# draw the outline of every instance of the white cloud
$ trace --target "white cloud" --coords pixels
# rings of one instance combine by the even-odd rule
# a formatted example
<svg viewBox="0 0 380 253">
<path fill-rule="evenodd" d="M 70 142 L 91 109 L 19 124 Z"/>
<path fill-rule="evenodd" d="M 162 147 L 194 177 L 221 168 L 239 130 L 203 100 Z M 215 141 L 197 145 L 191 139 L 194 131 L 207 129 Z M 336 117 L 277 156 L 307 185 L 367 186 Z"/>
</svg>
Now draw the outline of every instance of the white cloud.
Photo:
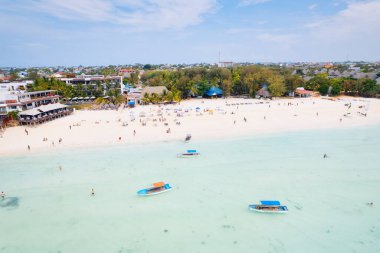
<svg viewBox="0 0 380 253">
<path fill-rule="evenodd" d="M 255 5 L 264 3 L 272 1 L 270 0 L 240 0 L 239 5 L 240 6 L 244 6 Z"/>
<path fill-rule="evenodd" d="M 337 15 L 329 18 L 325 18 L 315 23 L 308 24 L 307 27 L 312 28 L 311 33 L 318 37 L 329 39 L 355 39 L 361 38 L 379 40 L 380 36 L 376 32 L 380 26 L 380 0 L 373 0 L 375 1 L 363 2 L 353 2 L 348 5 L 347 8 L 338 13 Z"/>
<path fill-rule="evenodd" d="M 128 29 L 145 30 L 181 29 L 202 22 L 203 16 L 216 10 L 218 6 L 217 0 L 195 0 L 191 1 L 173 0 L 86 0 L 67 0 L 63 1 L 49 0 L 37 0 L 30 6 L 34 11 L 43 12 L 49 15 L 63 19 L 70 20 L 79 20 L 89 22 L 97 22 L 121 25 Z"/>
<path fill-rule="evenodd" d="M 318 5 L 316 4 L 312 4 L 308 6 L 309 11 L 310 10 L 315 10 L 313 9 L 317 8 Z"/>
<path fill-rule="evenodd" d="M 276 34 L 264 33 L 256 36 L 257 39 L 262 41 L 274 43 L 278 43 L 289 44 L 295 41 L 295 38 L 296 36 L 292 34 Z"/>
<path fill-rule="evenodd" d="M 377 31 L 380 26 L 380 0 L 374 0 L 370 1 L 354 1 L 347 3 L 347 7 L 343 10 L 339 12 L 334 16 L 321 18 L 319 21 L 306 25 L 307 32 L 303 35 L 304 41 L 301 46 L 309 49 L 307 50 L 318 52 L 319 55 L 324 55 L 328 60 L 327 56 L 342 60 L 378 60 L 380 57 L 378 46 L 380 43 L 380 35 Z"/>
</svg>

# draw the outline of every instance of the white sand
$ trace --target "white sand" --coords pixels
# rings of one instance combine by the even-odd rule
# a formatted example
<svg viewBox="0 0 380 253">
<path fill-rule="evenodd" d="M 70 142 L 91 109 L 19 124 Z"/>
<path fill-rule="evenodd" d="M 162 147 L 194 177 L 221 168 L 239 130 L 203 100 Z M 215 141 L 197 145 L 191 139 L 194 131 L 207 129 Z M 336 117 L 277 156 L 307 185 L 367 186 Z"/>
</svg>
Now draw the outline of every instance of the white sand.
<svg viewBox="0 0 380 253">
<path fill-rule="evenodd" d="M 81 148 L 108 145 L 165 141 L 183 141 L 187 134 L 192 134 L 192 140 L 211 138 L 248 136 L 287 131 L 294 131 L 363 126 L 380 124 L 380 100 L 359 98 L 346 98 L 333 101 L 319 98 L 285 99 L 267 101 L 251 99 L 221 99 L 213 100 L 199 99 L 184 101 L 176 105 L 159 106 L 155 105 L 147 106 L 139 106 L 135 108 L 116 111 L 76 111 L 70 116 L 55 120 L 35 127 L 23 126 L 7 128 L 0 139 L 0 155 L 17 155 L 35 152 L 52 152 L 67 148 Z M 174 109 L 182 109 L 183 117 L 178 117 Z M 160 122 L 158 114 L 160 110 L 166 121 Z M 146 117 L 140 117 L 140 112 L 145 112 Z M 352 108 L 348 109 L 347 103 L 351 103 Z M 141 121 L 146 122 L 146 126 L 142 126 Z M 204 111 L 211 108 L 212 113 Z M 366 113 L 366 117 L 357 112 Z M 135 120 L 130 120 L 133 113 Z M 45 136 L 49 141 L 42 141 Z M 29 144 L 32 150 L 26 149 Z M 126 122 L 129 126 L 121 126 Z M 198 113 L 196 107 L 201 107 Z M 177 126 L 176 121 L 182 123 Z M 58 143 L 61 137 L 63 142 Z M 288 101 L 293 104 L 288 106 Z M 170 133 L 165 132 L 170 128 Z M 243 121 L 245 116 L 247 122 Z M 29 132 L 27 136 L 25 129 Z"/>
</svg>

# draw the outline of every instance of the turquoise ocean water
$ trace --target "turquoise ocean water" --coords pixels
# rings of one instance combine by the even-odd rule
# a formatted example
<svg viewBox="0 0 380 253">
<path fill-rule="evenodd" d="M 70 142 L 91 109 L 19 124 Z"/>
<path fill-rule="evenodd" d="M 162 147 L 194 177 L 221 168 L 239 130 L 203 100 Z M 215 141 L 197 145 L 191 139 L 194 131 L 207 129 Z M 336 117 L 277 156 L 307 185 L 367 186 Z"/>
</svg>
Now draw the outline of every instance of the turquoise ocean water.
<svg viewBox="0 0 380 253">
<path fill-rule="evenodd" d="M 174 142 L 87 149 L 44 155 L 34 155 L 0 158 L 0 191 L 6 191 L 6 200 L 0 200 L 0 252 L 56 253 L 93 252 L 190 252 L 293 252 L 380 252 L 380 126 L 356 129 L 278 134 L 258 137 L 221 140 L 194 141 L 189 143 Z M 279 200 L 289 208 L 289 213 L 277 215 L 256 213 L 248 210 L 248 204 L 258 203 L 260 199 Z M 173 186 L 173 190 L 164 194 L 150 197 L 138 197 L 135 192 L 153 182 L 164 180 Z M 177 153 L 194 148 L 199 150 L 203 156 L 193 159 L 176 158 Z M 96 196 L 91 196 L 91 188 L 95 188 Z M 366 202 L 374 202 L 373 206 L 367 206 Z M 328 155 L 329 159 L 323 159 L 324 152 Z"/>
</svg>

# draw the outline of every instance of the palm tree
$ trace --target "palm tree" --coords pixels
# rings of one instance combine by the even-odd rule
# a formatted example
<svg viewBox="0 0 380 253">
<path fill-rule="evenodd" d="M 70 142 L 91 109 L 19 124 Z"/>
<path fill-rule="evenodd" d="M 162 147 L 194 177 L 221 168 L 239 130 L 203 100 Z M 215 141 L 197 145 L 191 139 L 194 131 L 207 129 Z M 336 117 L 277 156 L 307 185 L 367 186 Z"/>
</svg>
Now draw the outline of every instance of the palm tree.
<svg viewBox="0 0 380 253">
<path fill-rule="evenodd" d="M 11 120 L 15 120 L 18 119 L 18 115 L 19 111 L 10 111 L 9 113 L 8 111 L 8 116 Z"/>
</svg>

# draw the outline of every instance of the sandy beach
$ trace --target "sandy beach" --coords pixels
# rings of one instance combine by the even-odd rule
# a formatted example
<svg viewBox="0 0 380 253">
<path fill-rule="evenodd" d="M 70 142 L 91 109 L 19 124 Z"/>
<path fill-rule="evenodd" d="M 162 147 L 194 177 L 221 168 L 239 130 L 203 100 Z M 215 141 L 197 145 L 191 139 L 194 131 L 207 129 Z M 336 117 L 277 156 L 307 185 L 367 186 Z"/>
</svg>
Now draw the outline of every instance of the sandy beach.
<svg viewBox="0 0 380 253">
<path fill-rule="evenodd" d="M 291 131 L 295 131 L 342 128 L 380 124 L 380 100 L 372 99 L 343 97 L 339 99 L 331 100 L 323 98 L 308 98 L 269 100 L 243 99 L 234 98 L 213 100 L 199 99 L 188 100 L 176 105 L 151 105 L 115 111 L 76 111 L 70 116 L 66 117 L 34 127 L 22 126 L 7 128 L 0 139 L 0 155 L 19 155 L 38 152 L 54 152 L 58 150 L 112 145 L 172 141 L 183 141 L 187 134 L 191 134 L 193 140 L 217 138 L 250 136 Z"/>
</svg>

